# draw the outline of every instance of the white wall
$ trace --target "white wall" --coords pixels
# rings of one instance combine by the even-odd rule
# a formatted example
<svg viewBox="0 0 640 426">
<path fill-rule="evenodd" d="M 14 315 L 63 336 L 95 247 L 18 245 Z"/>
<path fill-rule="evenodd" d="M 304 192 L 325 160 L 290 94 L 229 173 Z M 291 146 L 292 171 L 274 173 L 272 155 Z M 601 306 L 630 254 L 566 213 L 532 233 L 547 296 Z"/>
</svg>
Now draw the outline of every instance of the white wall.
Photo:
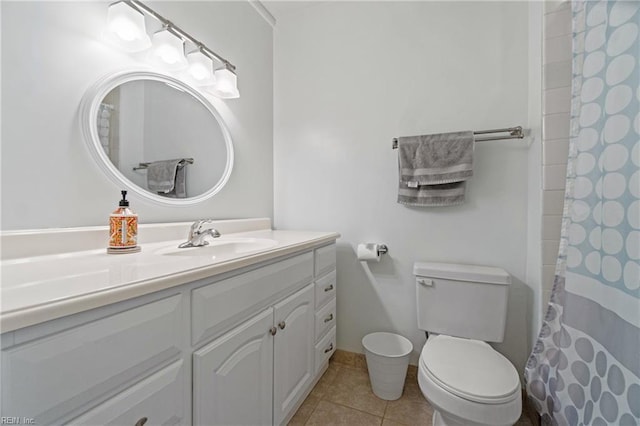
<svg viewBox="0 0 640 426">
<path fill-rule="evenodd" d="M 143 55 L 130 55 L 116 50 L 101 40 L 109 2 L 5 2 L 1 2 L 2 74 L 2 225 L 2 229 L 16 229 L 94 225 L 106 224 L 110 213 L 117 205 L 120 188 L 111 183 L 90 157 L 81 134 L 77 115 L 80 101 L 87 88 L 106 73 L 144 64 Z M 220 193 L 205 203 L 189 208 L 159 207 L 131 195 L 132 206 L 143 223 L 188 220 L 205 217 L 232 218 L 273 216 L 272 121 L 273 113 L 273 77 L 272 28 L 248 2 L 162 2 L 148 2 L 148 4 L 236 65 L 241 99 L 214 102 L 227 123 L 234 141 L 236 161 L 229 183 Z"/>
<path fill-rule="evenodd" d="M 171 87 L 155 82 L 157 84 L 147 84 L 145 90 L 145 125 L 144 156 L 139 158 L 140 162 L 165 160 L 175 158 L 194 158 L 194 163 L 185 166 L 187 195 L 191 197 L 205 193 L 221 179 L 225 170 L 227 149 L 221 127 L 208 110 L 188 93 L 179 91 Z M 144 177 L 146 189 L 146 171 L 135 172 Z M 169 102 L 172 107 L 166 107 Z"/>
<path fill-rule="evenodd" d="M 397 153 L 391 149 L 391 138 L 398 136 L 451 131 L 498 128 L 528 123 L 529 60 L 528 49 L 528 5 L 514 2 L 333 2 L 316 4 L 279 19 L 275 28 L 274 133 L 275 224 L 279 228 L 334 230 L 342 233 L 338 250 L 338 346 L 345 350 L 361 352 L 361 338 L 371 331 L 396 331 L 412 339 L 417 352 L 424 342 L 424 334 L 416 328 L 413 261 L 436 261 L 496 265 L 513 274 L 506 340 L 497 346 L 521 371 L 528 354 L 529 321 L 534 290 L 525 284 L 527 246 L 528 172 L 528 142 L 515 140 L 483 142 L 476 145 L 474 177 L 467 186 L 467 202 L 463 206 L 444 208 L 408 208 L 396 203 L 397 175 Z M 353 253 L 358 242 L 386 242 L 391 252 L 378 264 L 362 265 Z"/>
</svg>

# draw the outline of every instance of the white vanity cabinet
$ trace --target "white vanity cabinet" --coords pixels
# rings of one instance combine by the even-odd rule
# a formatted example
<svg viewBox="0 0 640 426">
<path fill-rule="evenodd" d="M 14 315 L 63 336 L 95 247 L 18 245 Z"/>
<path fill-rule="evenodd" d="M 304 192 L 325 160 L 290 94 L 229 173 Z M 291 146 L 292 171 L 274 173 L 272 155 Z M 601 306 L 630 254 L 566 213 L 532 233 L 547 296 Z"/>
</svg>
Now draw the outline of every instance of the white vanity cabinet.
<svg viewBox="0 0 640 426">
<path fill-rule="evenodd" d="M 335 243 L 315 250 L 315 303 L 316 307 L 315 322 L 315 371 L 317 375 L 327 363 L 331 355 L 335 352 L 336 346 L 336 294 L 337 290 L 336 269 L 336 248 Z"/>
<path fill-rule="evenodd" d="M 2 334 L 1 366 L 1 416 L 32 419 L 38 424 L 109 425 L 263 425 L 287 423 L 326 368 L 328 359 L 335 349 L 335 243 L 323 246 L 307 248 L 270 260 L 113 304 Z"/>
<path fill-rule="evenodd" d="M 172 425 L 185 424 L 188 420 L 187 394 L 188 390 L 185 380 L 186 376 L 184 361 L 180 360 L 173 363 L 139 382 L 100 405 L 70 422 L 73 425 L 132 425 L 136 426 L 151 425 Z"/>
<path fill-rule="evenodd" d="M 130 414 L 133 426 L 139 419 L 146 417 L 160 424 L 169 419 L 175 419 L 174 423 L 183 423 L 190 418 L 185 407 L 186 401 L 187 375 L 182 361 L 184 328 L 182 295 L 175 294 L 149 302 L 144 301 L 137 306 L 123 310 L 127 306 L 114 306 L 80 318 L 62 319 L 2 336 L 2 417 L 34 418 L 35 423 L 43 425 L 62 424 L 108 424 L 106 418 L 114 419 L 110 424 L 120 424 L 119 415 Z M 86 422 L 71 420 L 79 415 L 102 404 L 113 408 L 102 410 L 102 415 L 85 417 Z M 140 411 L 130 409 L 134 396 L 139 404 Z M 170 364 L 174 365 L 157 378 L 153 375 Z M 162 407 L 162 418 L 155 416 Z"/>
<path fill-rule="evenodd" d="M 314 323 L 314 292 L 313 283 L 243 323 L 194 353 L 194 425 L 258 425 L 281 424 L 293 410 L 311 383 L 314 373 L 313 329 Z"/>
<path fill-rule="evenodd" d="M 306 396 L 305 392 L 311 383 L 315 373 L 314 344 L 314 319 L 315 315 L 314 300 L 314 285 L 310 283 L 307 287 L 274 306 L 275 321 L 277 328 L 274 349 L 274 407 L 273 424 L 282 424 L 289 413 L 293 414 L 301 398 Z"/>
<path fill-rule="evenodd" d="M 193 360 L 193 420 L 195 425 L 262 425 L 271 423 L 273 408 L 273 353 L 274 339 L 269 330 L 273 327 L 273 311 L 269 308 L 194 353 Z"/>
</svg>

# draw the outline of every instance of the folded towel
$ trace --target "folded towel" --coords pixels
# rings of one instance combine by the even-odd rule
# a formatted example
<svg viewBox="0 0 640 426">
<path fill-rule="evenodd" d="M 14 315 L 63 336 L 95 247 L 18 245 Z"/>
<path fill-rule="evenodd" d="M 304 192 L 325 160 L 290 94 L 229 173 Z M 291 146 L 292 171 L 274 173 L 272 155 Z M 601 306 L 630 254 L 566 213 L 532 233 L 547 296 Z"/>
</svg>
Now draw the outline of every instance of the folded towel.
<svg viewBox="0 0 640 426">
<path fill-rule="evenodd" d="M 149 163 L 147 169 L 147 185 L 150 191 L 156 192 L 162 195 L 170 193 L 176 189 L 177 173 L 180 168 L 181 163 L 184 167 L 184 159 L 173 159 L 171 160 L 157 161 Z"/>
<path fill-rule="evenodd" d="M 167 193 L 158 193 L 161 195 L 172 198 L 187 198 L 186 187 L 186 163 L 180 163 L 177 168 L 174 189 Z"/>
<path fill-rule="evenodd" d="M 433 207 L 442 206 L 451 206 L 463 204 L 465 200 L 465 182 L 456 182 L 452 183 L 435 185 L 423 185 L 416 188 L 410 188 L 401 184 L 398 193 L 398 203 L 411 206 L 429 206 Z"/>
<path fill-rule="evenodd" d="M 398 203 L 417 206 L 449 206 L 464 203 L 465 185 L 464 181 L 473 175 L 473 158 L 474 142 L 473 131 L 462 132 L 406 137 L 400 137 L 398 141 L 399 186 Z"/>
</svg>

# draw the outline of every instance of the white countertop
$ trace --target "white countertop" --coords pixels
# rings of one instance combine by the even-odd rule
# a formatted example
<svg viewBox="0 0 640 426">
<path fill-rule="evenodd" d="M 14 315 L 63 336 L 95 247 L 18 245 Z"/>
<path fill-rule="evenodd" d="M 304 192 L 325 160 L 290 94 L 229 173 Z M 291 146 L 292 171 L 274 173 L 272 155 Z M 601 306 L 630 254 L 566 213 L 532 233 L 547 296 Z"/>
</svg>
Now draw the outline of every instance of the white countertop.
<svg viewBox="0 0 640 426">
<path fill-rule="evenodd" d="M 0 331 L 6 332 L 176 286 L 332 242 L 339 237 L 338 233 L 268 230 L 253 231 L 223 234 L 219 241 L 234 239 L 253 239 L 269 241 L 270 247 L 265 247 L 249 252 L 220 257 L 197 255 L 193 256 L 185 255 L 188 251 L 203 250 L 199 248 L 187 248 L 176 255 L 177 247 L 185 239 L 140 244 L 143 250 L 139 253 L 116 255 L 107 254 L 105 248 L 2 260 L 1 267 Z"/>
</svg>

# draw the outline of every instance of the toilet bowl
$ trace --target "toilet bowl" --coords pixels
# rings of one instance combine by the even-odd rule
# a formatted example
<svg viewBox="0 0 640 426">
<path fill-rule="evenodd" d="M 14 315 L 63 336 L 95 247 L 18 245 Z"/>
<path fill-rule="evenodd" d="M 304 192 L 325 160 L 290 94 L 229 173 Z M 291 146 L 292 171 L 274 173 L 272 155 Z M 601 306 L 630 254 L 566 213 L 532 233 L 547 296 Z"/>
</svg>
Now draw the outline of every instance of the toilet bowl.
<svg viewBox="0 0 640 426">
<path fill-rule="evenodd" d="M 422 350 L 420 358 L 418 380 L 422 393 L 434 408 L 433 426 L 471 426 L 490 425 L 495 426 L 512 425 L 519 419 L 522 407 L 520 379 L 515 367 L 502 355 L 493 349 L 487 342 L 503 342 L 507 317 L 508 291 L 511 280 L 509 273 L 500 268 L 476 265 L 417 262 L 414 266 L 418 327 L 430 335 Z"/>
<path fill-rule="evenodd" d="M 513 365 L 503 356 L 485 342 L 476 340 L 439 335 L 429 338 L 422 350 L 419 363 L 418 383 L 423 394 L 434 408 L 433 426 L 513 425 L 519 418 L 521 411 L 521 390 L 519 376 Z"/>
</svg>

